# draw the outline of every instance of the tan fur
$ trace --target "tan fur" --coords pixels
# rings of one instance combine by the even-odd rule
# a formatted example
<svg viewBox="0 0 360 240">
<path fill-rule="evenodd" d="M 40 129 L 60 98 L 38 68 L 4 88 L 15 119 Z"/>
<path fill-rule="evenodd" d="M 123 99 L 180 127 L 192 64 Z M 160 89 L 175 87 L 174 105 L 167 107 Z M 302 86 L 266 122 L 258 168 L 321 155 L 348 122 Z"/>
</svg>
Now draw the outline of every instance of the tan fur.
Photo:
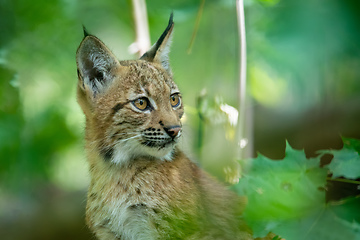
<svg viewBox="0 0 360 240">
<path fill-rule="evenodd" d="M 99 239 L 120 239 L 124 240 L 141 239 L 252 239 L 246 226 L 240 219 L 246 201 L 229 191 L 188 159 L 176 145 L 181 133 L 181 129 L 171 140 L 168 130 L 181 128 L 181 118 L 183 114 L 183 105 L 172 107 L 170 103 L 170 95 L 179 93 L 179 89 L 173 81 L 167 58 L 168 39 L 170 39 L 173 25 L 169 23 L 164 40 L 159 39 L 159 44 L 140 60 L 132 61 L 118 61 L 100 40 L 93 36 L 86 36 L 77 51 L 77 61 L 79 74 L 78 93 L 78 101 L 86 117 L 86 150 L 90 168 L 91 184 L 89 188 L 86 212 L 86 223 Z M 134 100 L 145 97 L 152 108 L 142 112 L 134 106 Z"/>
</svg>

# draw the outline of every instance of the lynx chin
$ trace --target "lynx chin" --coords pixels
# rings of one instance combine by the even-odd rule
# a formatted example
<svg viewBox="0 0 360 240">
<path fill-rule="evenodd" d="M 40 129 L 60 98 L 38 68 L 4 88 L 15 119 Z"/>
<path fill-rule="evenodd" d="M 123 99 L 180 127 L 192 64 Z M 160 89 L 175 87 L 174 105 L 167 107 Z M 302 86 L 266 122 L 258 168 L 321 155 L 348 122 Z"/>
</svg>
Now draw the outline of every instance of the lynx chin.
<svg viewBox="0 0 360 240">
<path fill-rule="evenodd" d="M 220 239 L 253 239 L 248 228 L 240 216 L 246 203 L 245 198 L 236 195 L 202 170 L 176 146 L 182 134 L 182 125 L 181 120 L 184 110 L 181 92 L 174 82 L 168 59 L 169 47 L 174 26 L 172 14 L 168 26 L 153 47 L 138 60 L 119 61 L 100 39 L 84 31 L 85 35 L 77 51 L 76 56 L 78 75 L 77 98 L 86 118 L 85 141 L 91 181 L 88 191 L 86 213 L 86 222 L 97 238 L 102 240 L 181 239 L 205 240 Z"/>
</svg>

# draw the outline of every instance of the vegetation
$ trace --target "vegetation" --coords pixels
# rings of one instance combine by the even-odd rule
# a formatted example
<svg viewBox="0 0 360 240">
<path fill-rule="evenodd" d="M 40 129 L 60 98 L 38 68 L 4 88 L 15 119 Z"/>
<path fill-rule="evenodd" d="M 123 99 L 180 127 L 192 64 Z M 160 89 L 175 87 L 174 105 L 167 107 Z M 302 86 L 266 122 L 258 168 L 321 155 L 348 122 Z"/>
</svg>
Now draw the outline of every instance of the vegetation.
<svg viewBox="0 0 360 240">
<path fill-rule="evenodd" d="M 275 233 L 286 239 L 327 239 L 331 240 L 344 239 L 360 239 L 360 215 L 359 211 L 360 197 L 350 197 L 335 201 L 326 201 L 327 181 L 344 181 L 358 186 L 360 182 L 353 179 L 360 179 L 360 169 L 359 140 L 344 139 L 344 147 L 340 150 L 329 150 L 319 151 L 320 155 L 307 160 L 304 151 L 295 150 L 287 143 L 284 160 L 274 161 L 259 154 L 257 158 L 243 161 L 244 171 L 244 176 L 234 188 L 249 198 L 249 203 L 244 215 L 254 231 L 255 235 L 264 236 L 270 231 Z M 321 157 L 325 154 L 331 154 L 333 158 L 330 164 L 320 167 Z M 332 176 L 327 178 L 328 174 Z"/>
<path fill-rule="evenodd" d="M 257 158 L 243 162 L 243 177 L 234 189 L 249 196 L 249 205 L 244 214 L 258 236 L 269 230 L 288 239 L 296 239 L 306 234 L 307 239 L 359 239 L 359 195 L 358 142 L 349 138 L 360 139 L 360 50 L 357 43 L 360 38 L 360 5 L 359 1 L 281 0 L 245 0 L 245 9 L 248 61 L 248 90 L 249 101 L 246 111 L 247 156 L 251 158 L 257 152 L 261 153 Z M 75 97 L 76 81 L 75 52 L 83 36 L 82 25 L 105 42 L 121 60 L 136 58 L 127 49 L 136 40 L 130 0 L 98 0 L 80 1 L 58 0 L 51 1 L 1 0 L 0 5 L 0 230 L 3 239 L 90 239 L 83 221 L 85 192 L 88 183 L 86 162 L 82 147 L 84 119 Z M 235 180 L 239 173 L 234 162 L 237 145 L 234 141 L 235 129 L 228 110 L 237 107 L 237 91 L 239 55 L 237 19 L 234 0 L 211 0 L 205 1 L 183 0 L 164 1 L 154 0 L 147 2 L 151 38 L 153 43 L 166 25 L 170 12 L 174 10 L 175 32 L 170 58 L 176 81 L 182 91 L 186 106 L 184 144 L 205 169 L 222 180 Z M 197 25 L 198 11 L 203 11 Z M 198 29 L 194 38 L 192 36 L 194 28 Z M 284 158 L 281 162 L 268 160 Z M 340 136 L 345 136 L 344 147 Z"/>
</svg>

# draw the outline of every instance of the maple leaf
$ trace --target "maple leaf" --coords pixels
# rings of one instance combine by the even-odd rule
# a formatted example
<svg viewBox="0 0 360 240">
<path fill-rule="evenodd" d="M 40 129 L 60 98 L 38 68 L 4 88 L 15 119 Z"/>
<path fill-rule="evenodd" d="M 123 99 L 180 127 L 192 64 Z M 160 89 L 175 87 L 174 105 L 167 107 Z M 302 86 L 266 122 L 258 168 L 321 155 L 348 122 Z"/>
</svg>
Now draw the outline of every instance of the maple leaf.
<svg viewBox="0 0 360 240">
<path fill-rule="evenodd" d="M 344 240 L 342 239 L 360 240 L 360 223 L 358 207 L 360 202 L 360 199 L 356 198 L 352 198 L 345 201 L 335 202 L 327 204 L 323 204 L 317 209 L 306 216 L 299 218 L 291 219 L 287 221 L 283 221 L 272 229 L 272 231 L 286 239 L 297 240 L 317 240 L 321 239 L 332 240 Z M 355 205 L 357 205 L 355 209 Z"/>
<path fill-rule="evenodd" d="M 240 194 L 248 197 L 248 204 L 243 216 L 253 231 L 254 237 L 264 237 L 268 232 L 272 232 L 285 239 L 296 240 L 304 239 L 309 240 L 316 240 L 321 239 L 334 240 L 347 239 L 360 240 L 360 198 L 355 198 L 329 203 L 325 203 L 325 189 L 327 174 L 327 169 L 320 167 L 320 156 L 310 159 L 306 158 L 304 151 L 295 150 L 286 142 L 285 158 L 282 160 L 272 160 L 260 154 L 254 159 L 250 159 L 241 161 L 244 173 L 238 184 L 234 186 L 234 190 Z M 340 151 L 347 151 L 346 148 Z"/>
<path fill-rule="evenodd" d="M 333 159 L 332 159 L 331 163 L 326 166 L 332 173 L 332 178 L 344 177 L 348 179 L 355 179 L 360 178 L 360 154 L 359 156 L 360 148 L 360 141 L 355 139 L 343 138 L 344 147 L 340 150 L 322 150 L 317 152 L 323 154 L 329 154 L 333 155 Z"/>
<path fill-rule="evenodd" d="M 320 158 L 307 160 L 304 151 L 294 150 L 287 142 L 286 146 L 285 157 L 283 160 L 272 160 L 260 154 L 256 159 L 245 160 L 241 162 L 244 170 L 244 176 L 235 187 L 236 191 L 248 197 L 248 205 L 244 213 L 244 216 L 253 229 L 255 236 L 262 236 L 285 220 L 300 218 L 318 209 L 325 201 L 325 192 L 320 190 L 325 187 L 327 171 L 320 168 Z"/>
</svg>

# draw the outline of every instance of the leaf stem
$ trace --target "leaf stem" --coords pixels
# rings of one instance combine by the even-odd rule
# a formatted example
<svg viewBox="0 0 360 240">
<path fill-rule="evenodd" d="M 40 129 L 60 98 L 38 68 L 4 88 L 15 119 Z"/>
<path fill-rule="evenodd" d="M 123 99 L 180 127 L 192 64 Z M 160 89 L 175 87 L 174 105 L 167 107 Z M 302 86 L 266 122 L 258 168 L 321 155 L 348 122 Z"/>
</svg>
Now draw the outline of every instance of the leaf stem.
<svg viewBox="0 0 360 240">
<path fill-rule="evenodd" d="M 350 183 L 360 185 L 360 181 L 345 179 L 338 178 L 334 179 L 330 177 L 326 177 L 328 178 L 326 180 L 330 181 L 341 182 Z"/>
</svg>

